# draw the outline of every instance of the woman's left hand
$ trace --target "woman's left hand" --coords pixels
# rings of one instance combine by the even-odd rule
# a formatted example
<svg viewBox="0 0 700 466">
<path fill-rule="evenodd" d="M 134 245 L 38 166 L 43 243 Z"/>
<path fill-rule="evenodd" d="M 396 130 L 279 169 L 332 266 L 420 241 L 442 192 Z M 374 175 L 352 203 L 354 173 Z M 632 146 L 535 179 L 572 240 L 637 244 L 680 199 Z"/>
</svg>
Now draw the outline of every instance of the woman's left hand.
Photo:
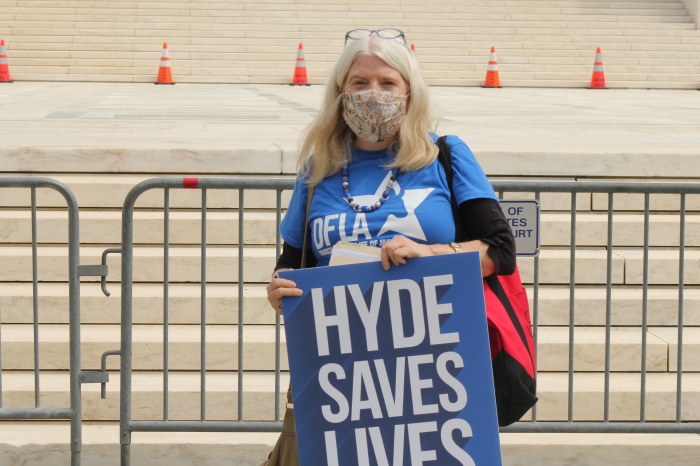
<svg viewBox="0 0 700 466">
<path fill-rule="evenodd" d="M 389 270 L 390 266 L 390 262 L 397 266 L 406 263 L 406 258 L 429 256 L 434 255 L 430 245 L 421 244 L 411 240 L 403 236 L 396 236 L 383 245 L 381 249 L 381 261 L 384 269 Z"/>
<path fill-rule="evenodd" d="M 390 263 L 397 265 L 405 264 L 407 258 L 430 256 L 455 253 L 451 246 L 446 244 L 435 244 L 429 245 L 417 243 L 403 236 L 396 236 L 381 247 L 381 261 L 384 269 L 389 271 Z M 474 251 L 478 251 L 480 259 L 482 272 L 483 277 L 488 276 L 496 272 L 496 265 L 487 253 L 489 245 L 481 240 L 474 240 L 466 242 L 460 243 L 463 252 Z"/>
</svg>

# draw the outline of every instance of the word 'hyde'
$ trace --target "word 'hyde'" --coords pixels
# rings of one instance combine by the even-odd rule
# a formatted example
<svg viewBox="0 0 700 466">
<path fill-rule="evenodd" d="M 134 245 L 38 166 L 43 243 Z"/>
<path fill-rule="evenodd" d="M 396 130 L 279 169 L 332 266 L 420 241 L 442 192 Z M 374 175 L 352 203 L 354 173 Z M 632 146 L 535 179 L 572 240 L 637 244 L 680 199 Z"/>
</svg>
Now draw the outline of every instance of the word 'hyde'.
<svg viewBox="0 0 700 466">
<path fill-rule="evenodd" d="M 416 347 L 424 341 L 426 334 L 425 315 L 427 319 L 427 331 L 431 345 L 459 343 L 459 336 L 458 332 L 440 333 L 440 314 L 452 314 L 452 305 L 448 303 L 438 304 L 436 287 L 453 285 L 453 275 L 440 275 L 423 278 L 422 289 L 419 283 L 409 279 L 374 282 L 369 298 L 369 307 L 358 284 L 335 286 L 333 290 L 336 311 L 336 315 L 326 315 L 322 288 L 313 288 L 311 292 L 319 357 L 330 355 L 327 332 L 329 327 L 338 326 L 341 354 L 350 354 L 352 350 L 348 312 L 347 290 L 363 324 L 368 351 L 378 351 L 377 326 L 380 306 L 385 288 L 388 298 L 394 349 Z M 409 314 L 413 324 L 413 334 L 409 336 L 405 334 L 400 295 L 403 292 L 408 293 L 411 309 Z M 423 294 L 425 298 L 425 311 L 423 305 Z"/>
</svg>

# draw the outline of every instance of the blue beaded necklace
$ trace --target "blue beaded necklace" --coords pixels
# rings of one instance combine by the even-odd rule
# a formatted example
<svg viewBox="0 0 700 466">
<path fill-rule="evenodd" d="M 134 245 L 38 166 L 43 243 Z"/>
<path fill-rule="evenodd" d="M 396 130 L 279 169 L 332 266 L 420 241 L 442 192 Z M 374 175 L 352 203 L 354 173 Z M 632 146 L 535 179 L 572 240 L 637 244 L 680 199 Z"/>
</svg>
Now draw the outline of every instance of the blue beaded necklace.
<svg viewBox="0 0 700 466">
<path fill-rule="evenodd" d="M 397 177 L 397 172 L 393 169 L 390 170 L 391 175 L 386 187 L 380 198 L 372 205 L 368 206 L 362 206 L 356 203 L 349 191 L 349 187 L 348 174 L 349 172 L 347 164 L 342 164 L 342 183 L 345 201 L 357 212 L 372 212 L 378 210 L 389 197 L 392 187 Z"/>
</svg>

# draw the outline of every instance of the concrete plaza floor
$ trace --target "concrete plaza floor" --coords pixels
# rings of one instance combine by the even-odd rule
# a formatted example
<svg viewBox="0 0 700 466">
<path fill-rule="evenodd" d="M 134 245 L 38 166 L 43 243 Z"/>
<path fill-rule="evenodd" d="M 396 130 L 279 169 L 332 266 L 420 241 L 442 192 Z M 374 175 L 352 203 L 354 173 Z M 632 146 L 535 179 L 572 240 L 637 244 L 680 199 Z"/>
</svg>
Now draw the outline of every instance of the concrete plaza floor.
<svg viewBox="0 0 700 466">
<path fill-rule="evenodd" d="M 174 86 L 156 86 L 152 84 L 17 82 L 0 86 L 0 171 L 103 171 L 152 172 L 167 171 L 167 151 L 185 152 L 205 164 L 208 152 L 219 153 L 272 150 L 283 154 L 280 172 L 293 172 L 297 138 L 319 109 L 324 86 L 178 84 Z M 700 177 L 700 92 L 683 90 L 610 90 L 509 88 L 497 89 L 434 87 L 431 92 L 443 115 L 437 132 L 460 135 L 472 148 L 489 174 L 571 175 L 575 176 Z M 147 166 L 123 162 L 129 157 L 147 151 L 161 153 L 163 161 Z M 78 158 L 60 156 L 79 151 L 82 159 L 115 157 L 124 163 L 86 164 Z M 527 170 L 535 162 L 558 169 Z M 270 172 L 249 167 L 248 172 Z"/>
</svg>

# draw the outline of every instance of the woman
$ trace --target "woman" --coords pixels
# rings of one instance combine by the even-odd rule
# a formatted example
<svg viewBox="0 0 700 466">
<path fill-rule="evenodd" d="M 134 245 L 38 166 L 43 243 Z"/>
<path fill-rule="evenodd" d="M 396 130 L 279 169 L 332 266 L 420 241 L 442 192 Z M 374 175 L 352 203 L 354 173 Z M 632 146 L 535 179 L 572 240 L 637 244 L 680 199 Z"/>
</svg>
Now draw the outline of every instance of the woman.
<svg viewBox="0 0 700 466">
<path fill-rule="evenodd" d="M 455 243 L 455 225 L 450 192 L 443 168 L 437 158 L 436 135 L 430 133 L 433 118 L 429 92 L 421 76 L 414 55 L 407 46 L 403 32 L 395 29 L 355 30 L 346 34 L 346 47 L 332 71 L 319 115 L 307 129 L 301 142 L 299 165 L 300 172 L 287 213 L 281 225 L 284 246 L 268 289 L 268 301 L 282 315 L 282 297 L 303 295 L 292 281 L 278 278 L 278 270 L 301 268 L 303 254 L 308 266 L 327 266 L 333 245 L 339 241 L 357 242 L 381 247 L 381 261 L 385 270 L 405 263 L 408 258 L 471 251 L 479 251 L 483 276 L 513 273 L 515 266 L 514 240 L 491 186 L 468 147 L 456 136 L 447 136 L 447 142 L 451 149 L 453 175 L 452 188 L 460 213 L 467 240 Z M 287 408 L 283 432 L 271 455 L 267 466 L 298 464 L 292 409 Z M 313 191 L 307 215 L 307 201 L 310 187 Z M 309 236 L 303 241 L 308 227 Z M 307 254 L 302 253 L 306 243 Z"/>
</svg>

